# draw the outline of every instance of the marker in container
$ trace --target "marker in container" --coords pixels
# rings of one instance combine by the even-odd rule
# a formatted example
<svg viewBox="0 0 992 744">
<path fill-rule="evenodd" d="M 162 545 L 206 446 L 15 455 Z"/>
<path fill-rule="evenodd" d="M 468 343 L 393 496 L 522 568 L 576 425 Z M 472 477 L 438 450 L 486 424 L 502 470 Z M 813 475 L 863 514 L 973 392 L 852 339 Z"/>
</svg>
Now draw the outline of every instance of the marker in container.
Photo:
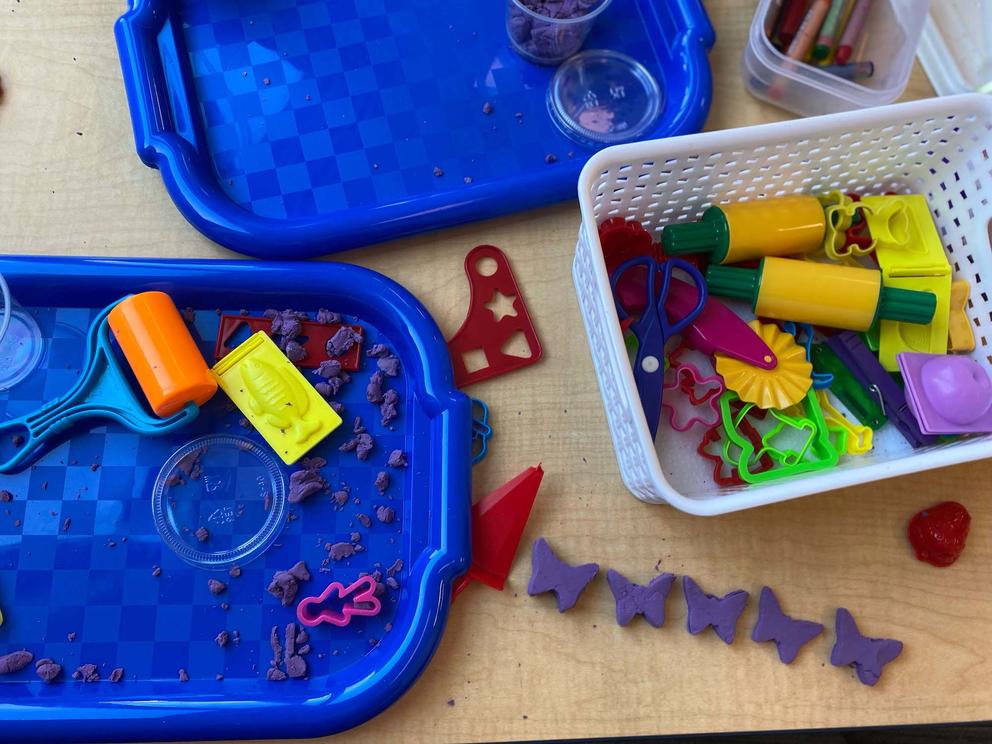
<svg viewBox="0 0 992 744">
<path fill-rule="evenodd" d="M 855 5 L 851 13 L 839 43 L 834 60 L 836 64 L 846 64 L 850 60 L 855 46 L 863 30 L 866 19 L 871 9 L 872 0 L 855 0 Z"/>
<path fill-rule="evenodd" d="M 832 0 L 829 10 L 820 28 L 818 37 L 812 52 L 813 60 L 824 60 L 828 58 L 837 40 L 839 25 L 844 9 L 846 0 Z"/>
<path fill-rule="evenodd" d="M 847 80 L 855 81 L 872 77 L 874 73 L 874 64 L 870 61 L 862 61 L 846 64 L 837 64 L 824 66 L 819 69 Z"/>
<path fill-rule="evenodd" d="M 804 18 L 806 7 L 806 0 L 785 0 L 776 21 L 772 36 L 772 42 L 782 49 L 786 49 L 791 43 Z"/>
<path fill-rule="evenodd" d="M 813 0 L 813 1 L 785 54 L 789 58 L 795 60 L 802 60 L 812 47 L 821 26 L 831 6 L 830 0 Z"/>
</svg>

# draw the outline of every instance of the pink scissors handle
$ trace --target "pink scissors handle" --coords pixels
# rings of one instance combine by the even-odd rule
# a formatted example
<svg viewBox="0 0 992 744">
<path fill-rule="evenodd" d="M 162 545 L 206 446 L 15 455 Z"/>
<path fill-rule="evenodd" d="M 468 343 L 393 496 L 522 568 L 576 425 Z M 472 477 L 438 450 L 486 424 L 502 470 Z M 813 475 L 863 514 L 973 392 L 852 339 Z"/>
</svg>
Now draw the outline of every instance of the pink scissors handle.
<svg viewBox="0 0 992 744">
<path fill-rule="evenodd" d="M 381 611 L 381 604 L 375 593 L 377 582 L 370 576 L 364 576 L 346 587 L 339 582 L 331 582 L 319 596 L 303 598 L 297 607 L 297 617 L 300 623 L 310 628 L 325 622 L 341 627 L 347 626 L 353 616 L 375 616 Z M 314 614 L 310 607 L 323 605 L 335 593 L 344 602 L 340 613 L 325 607 L 320 609 Z"/>
</svg>

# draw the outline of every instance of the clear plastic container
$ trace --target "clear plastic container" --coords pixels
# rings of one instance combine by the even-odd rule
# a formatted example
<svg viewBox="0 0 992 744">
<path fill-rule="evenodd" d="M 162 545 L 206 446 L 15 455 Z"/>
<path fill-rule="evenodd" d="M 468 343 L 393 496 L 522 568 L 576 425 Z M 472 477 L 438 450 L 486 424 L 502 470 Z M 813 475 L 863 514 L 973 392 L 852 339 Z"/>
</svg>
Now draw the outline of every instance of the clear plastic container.
<svg viewBox="0 0 992 744">
<path fill-rule="evenodd" d="M 286 502 L 285 480 L 276 461 L 258 444 L 244 437 L 228 435 L 206 435 L 190 442 L 178 449 L 163 466 L 155 481 L 152 497 L 153 519 L 163 542 L 184 561 L 200 568 L 218 570 L 238 564 L 243 566 L 264 552 L 280 534 L 285 522 Z"/>
<path fill-rule="evenodd" d="M 742 73 L 746 85 L 752 94 L 773 104 L 801 115 L 819 115 L 886 104 L 896 101 L 908 82 L 931 0 L 874 0 L 851 61 L 871 61 L 875 65 L 872 77 L 856 81 L 846 80 L 807 63 L 789 59 L 771 44 L 769 37 L 783 0 L 760 0 L 750 28 L 749 39 L 743 55 Z"/>
<path fill-rule="evenodd" d="M 0 274 L 0 391 L 8 390 L 23 380 L 38 366 L 44 351 L 44 342 L 39 328 L 33 317 L 17 305 L 4 278 Z"/>
<path fill-rule="evenodd" d="M 567 18 L 553 18 L 531 9 L 523 0 L 507 0 L 507 33 L 512 46 L 524 58 L 537 64 L 556 65 L 579 51 L 585 42 L 596 18 L 610 5 L 611 0 L 578 0 L 578 8 L 586 11 L 584 15 Z"/>
<path fill-rule="evenodd" d="M 924 29 L 918 52 L 921 63 L 938 95 L 943 96 L 969 92 L 992 93 L 992 0 L 941 0 L 932 4 Z"/>
</svg>

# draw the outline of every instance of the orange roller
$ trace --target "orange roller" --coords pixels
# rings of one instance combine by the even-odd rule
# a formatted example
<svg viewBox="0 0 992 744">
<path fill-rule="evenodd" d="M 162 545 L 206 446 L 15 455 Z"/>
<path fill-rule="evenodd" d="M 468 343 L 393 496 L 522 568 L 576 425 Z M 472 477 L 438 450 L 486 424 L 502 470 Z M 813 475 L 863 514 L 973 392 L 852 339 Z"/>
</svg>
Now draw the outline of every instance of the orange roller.
<svg viewBox="0 0 992 744">
<path fill-rule="evenodd" d="M 137 294 L 124 299 L 113 308 L 108 317 L 110 327 L 153 411 L 160 417 L 168 417 L 180 411 L 190 402 L 202 405 L 214 395 L 218 385 L 211 375 L 203 357 L 172 299 L 164 292 L 150 291 Z"/>
</svg>

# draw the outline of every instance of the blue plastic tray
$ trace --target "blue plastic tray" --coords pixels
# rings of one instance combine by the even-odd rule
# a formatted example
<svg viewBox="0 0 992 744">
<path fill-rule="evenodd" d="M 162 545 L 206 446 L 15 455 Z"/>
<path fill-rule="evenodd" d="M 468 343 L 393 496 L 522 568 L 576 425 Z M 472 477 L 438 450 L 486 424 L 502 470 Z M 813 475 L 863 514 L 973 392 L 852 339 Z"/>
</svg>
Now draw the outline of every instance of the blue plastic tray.
<svg viewBox="0 0 992 744">
<path fill-rule="evenodd" d="M 421 673 L 439 642 L 449 607 L 450 582 L 470 564 L 470 400 L 455 390 L 443 336 L 422 305 L 397 284 L 373 272 L 347 265 L 190 261 L 4 258 L 0 265 L 15 297 L 36 319 L 47 341 L 41 367 L 10 391 L 0 393 L 0 419 L 22 414 L 68 389 L 81 365 L 84 332 L 99 309 L 128 293 L 154 289 L 169 292 L 178 305 L 197 308 L 195 327 L 204 354 L 211 360 L 218 323 L 216 308 L 234 312 L 288 306 L 313 313 L 319 306 L 335 309 L 364 325 L 366 342 L 384 341 L 401 358 L 404 374 L 388 381 L 401 395 L 400 417 L 390 430 L 379 426 L 378 409 L 364 399 L 368 368 L 356 373 L 341 395 L 347 423 L 314 451 L 329 460 L 323 472 L 332 486 L 345 480 L 362 503 L 335 512 L 326 493 L 289 508 L 299 518 L 287 523 L 276 544 L 234 578 L 188 566 L 164 546 L 154 528 L 150 503 L 153 479 L 170 452 L 199 433 L 245 433 L 219 397 L 210 402 L 190 429 L 160 439 L 142 438 L 113 424 L 76 432 L 25 473 L 0 477 L 0 487 L 16 494 L 14 502 L 0 504 L 0 653 L 27 648 L 36 658 L 52 657 L 66 668 L 63 682 L 45 686 L 32 669 L 1 677 L 0 739 L 13 742 L 40 741 L 300 737 L 321 736 L 359 724 L 389 706 Z M 274 571 L 306 559 L 314 578 L 302 586 L 300 597 L 318 594 L 332 580 L 350 582 L 377 563 L 388 566 L 399 557 L 404 561 L 399 591 L 389 590 L 378 618 L 357 618 L 346 629 L 325 625 L 310 629 L 309 680 L 266 681 L 270 629 L 295 620 L 294 608 L 283 608 L 265 589 Z M 351 419 L 360 414 L 378 442 L 366 464 L 336 448 L 351 435 Z M 346 540 L 353 529 L 361 531 L 366 551 L 319 572 L 326 541 Z M 409 468 L 392 471 L 391 500 L 377 494 L 372 482 L 393 447 L 409 452 Z M 84 684 L 67 677 L 80 663 L 98 663 L 104 680 L 115 666 L 125 667 L 125 681 Z M 396 508 L 396 523 L 365 528 L 355 522 L 355 512 L 370 513 L 380 503 Z M 220 649 L 212 640 L 221 629 L 241 631 L 241 645 Z M 210 576 L 228 582 L 227 594 L 215 598 L 206 589 Z M 178 668 L 188 670 L 189 682 L 178 681 Z M 152 577 L 152 566 L 161 565 L 162 576 Z"/>
<path fill-rule="evenodd" d="M 131 10 L 117 22 L 116 32 L 138 153 L 147 165 L 160 169 L 167 189 L 183 215 L 208 238 L 244 254 L 267 258 L 304 258 L 572 198 L 580 170 L 592 152 L 560 134 L 547 112 L 546 95 L 553 69 L 525 62 L 508 45 L 505 28 L 506 0 L 131 0 Z M 656 128 L 645 139 L 699 131 L 711 104 L 711 78 L 706 54 L 716 38 L 699 0 L 615 0 L 597 21 L 586 47 L 621 50 L 646 65 L 665 91 L 665 104 Z M 495 106 L 491 115 L 481 113 L 487 100 Z M 553 165 L 544 161 L 549 153 L 559 158 Z"/>
</svg>

